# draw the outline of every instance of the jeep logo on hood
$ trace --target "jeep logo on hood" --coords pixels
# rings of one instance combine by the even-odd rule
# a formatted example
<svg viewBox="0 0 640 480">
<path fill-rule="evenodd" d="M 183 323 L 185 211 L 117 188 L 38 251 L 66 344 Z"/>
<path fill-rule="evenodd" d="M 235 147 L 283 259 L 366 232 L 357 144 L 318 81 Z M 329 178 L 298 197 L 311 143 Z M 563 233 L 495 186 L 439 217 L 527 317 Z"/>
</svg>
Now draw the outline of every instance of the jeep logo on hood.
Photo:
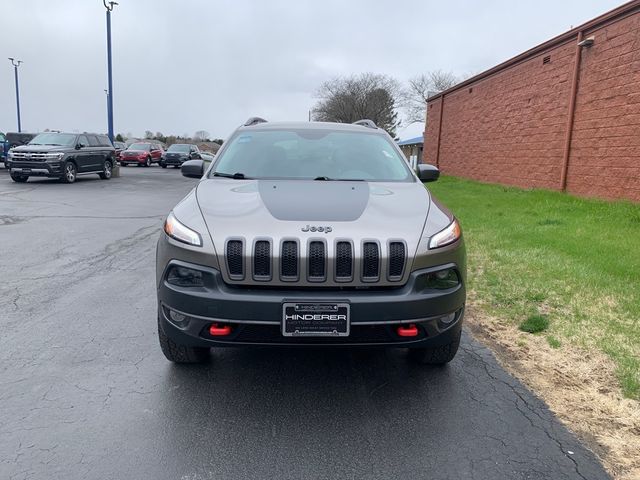
<svg viewBox="0 0 640 480">
<path fill-rule="evenodd" d="M 313 226 L 307 225 L 300 230 L 303 232 L 320 232 L 329 233 L 332 231 L 332 227 L 328 226 Z"/>
</svg>

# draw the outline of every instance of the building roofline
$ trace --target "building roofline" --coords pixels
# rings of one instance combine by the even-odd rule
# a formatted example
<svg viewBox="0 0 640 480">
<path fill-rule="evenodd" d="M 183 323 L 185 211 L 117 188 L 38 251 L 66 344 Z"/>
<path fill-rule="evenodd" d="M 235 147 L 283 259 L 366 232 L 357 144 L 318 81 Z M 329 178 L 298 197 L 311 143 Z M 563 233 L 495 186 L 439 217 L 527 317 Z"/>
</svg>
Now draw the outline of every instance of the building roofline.
<svg viewBox="0 0 640 480">
<path fill-rule="evenodd" d="M 401 146 L 411 145 L 422 144 L 424 143 L 424 139 L 423 136 L 417 136 L 419 137 L 415 137 L 407 139 L 397 142 L 398 145 Z"/>
<path fill-rule="evenodd" d="M 564 33 L 559 35 L 489 69 L 459 83 L 448 89 L 438 93 L 428 98 L 426 102 L 430 102 L 458 90 L 494 75 L 508 68 L 523 62 L 537 55 L 539 55 L 551 49 L 568 42 L 574 38 L 577 38 L 580 32 L 584 34 L 589 31 L 603 26 L 615 20 L 631 15 L 640 11 L 640 0 L 632 0 L 597 17 Z"/>
</svg>

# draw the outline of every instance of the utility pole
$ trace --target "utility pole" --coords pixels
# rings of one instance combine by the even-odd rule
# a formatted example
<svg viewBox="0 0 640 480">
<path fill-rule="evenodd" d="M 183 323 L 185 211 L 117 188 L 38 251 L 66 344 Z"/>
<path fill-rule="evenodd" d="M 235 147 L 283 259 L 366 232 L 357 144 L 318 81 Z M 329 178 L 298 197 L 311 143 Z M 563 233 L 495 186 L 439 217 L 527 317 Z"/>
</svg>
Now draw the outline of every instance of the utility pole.
<svg viewBox="0 0 640 480">
<path fill-rule="evenodd" d="M 22 132 L 21 131 L 21 120 L 20 112 L 19 89 L 19 83 L 18 68 L 22 62 L 21 60 L 17 60 L 9 56 L 9 60 L 10 60 L 14 68 L 15 81 L 16 101 L 17 117 L 18 133 Z"/>
</svg>

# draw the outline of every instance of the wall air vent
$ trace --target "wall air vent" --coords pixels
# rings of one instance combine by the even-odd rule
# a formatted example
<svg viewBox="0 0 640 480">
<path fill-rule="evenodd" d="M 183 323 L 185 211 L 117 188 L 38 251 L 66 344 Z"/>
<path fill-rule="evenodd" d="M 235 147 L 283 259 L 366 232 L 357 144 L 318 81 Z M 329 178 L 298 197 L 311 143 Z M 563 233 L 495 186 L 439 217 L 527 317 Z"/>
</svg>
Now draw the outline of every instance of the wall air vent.
<svg viewBox="0 0 640 480">
<path fill-rule="evenodd" d="M 551 56 L 549 55 L 544 57 L 543 58 L 542 64 L 546 64 L 550 63 L 551 59 Z"/>
</svg>

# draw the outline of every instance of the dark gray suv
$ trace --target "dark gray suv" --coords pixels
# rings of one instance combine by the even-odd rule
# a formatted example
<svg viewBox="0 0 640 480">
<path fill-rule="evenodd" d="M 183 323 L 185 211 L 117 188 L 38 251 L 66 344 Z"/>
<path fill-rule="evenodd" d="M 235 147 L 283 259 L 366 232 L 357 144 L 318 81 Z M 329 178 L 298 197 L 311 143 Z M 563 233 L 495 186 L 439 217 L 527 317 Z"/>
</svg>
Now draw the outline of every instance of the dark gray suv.
<svg viewBox="0 0 640 480">
<path fill-rule="evenodd" d="M 232 134 L 205 173 L 203 160 L 189 160 L 182 165 L 183 175 L 202 179 L 168 216 L 157 246 L 158 329 L 161 349 L 169 360 L 187 363 L 207 360 L 210 347 L 259 345 L 332 346 L 379 346 L 408 348 L 412 358 L 422 363 L 443 364 L 454 358 L 459 345 L 465 304 L 465 251 L 459 222 L 422 184 L 439 178 L 436 167 L 421 164 L 414 173 L 390 135 L 367 120 L 352 125 L 328 123 L 269 123 L 254 117 Z"/>
<path fill-rule="evenodd" d="M 197 145 L 189 144 L 172 144 L 163 154 L 160 163 L 160 167 L 165 168 L 168 166 L 173 166 L 176 168 L 180 167 L 185 161 L 192 159 L 202 159 L 201 155 Z"/>
<path fill-rule="evenodd" d="M 26 182 L 30 177 L 35 176 L 57 178 L 67 183 L 73 183 L 80 174 L 97 174 L 103 179 L 107 180 L 111 178 L 113 165 L 115 164 L 115 149 L 106 135 L 83 133 L 84 134 L 68 133 L 46 132 L 37 135 L 26 145 L 14 148 L 9 152 L 6 164 L 10 171 L 11 178 L 16 182 Z"/>
</svg>

